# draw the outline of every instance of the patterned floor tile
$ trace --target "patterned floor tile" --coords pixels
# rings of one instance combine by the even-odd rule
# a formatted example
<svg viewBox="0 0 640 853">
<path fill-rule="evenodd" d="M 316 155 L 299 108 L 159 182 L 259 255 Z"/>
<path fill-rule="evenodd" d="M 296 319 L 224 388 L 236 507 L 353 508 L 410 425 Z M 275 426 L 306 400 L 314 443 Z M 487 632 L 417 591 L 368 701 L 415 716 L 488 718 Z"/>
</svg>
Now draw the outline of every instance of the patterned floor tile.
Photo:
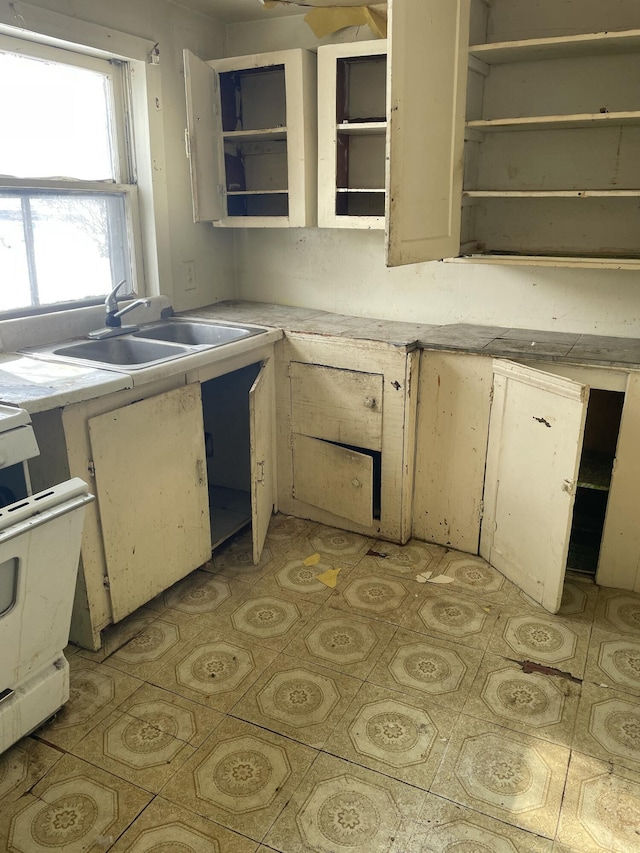
<svg viewBox="0 0 640 853">
<path fill-rule="evenodd" d="M 141 686 L 141 681 L 104 665 L 99 665 L 85 659 L 78 654 L 73 656 L 70 662 L 70 697 L 67 703 L 51 722 L 38 730 L 38 737 L 45 741 L 63 749 L 71 749 L 104 718 L 137 689 Z"/>
<path fill-rule="evenodd" d="M 202 631 L 201 623 L 177 618 L 169 610 L 146 626 L 126 643 L 109 655 L 105 662 L 111 667 L 144 680 L 148 680 L 169 660 L 179 654 L 182 649 Z"/>
<path fill-rule="evenodd" d="M 316 530 L 306 538 L 306 546 L 309 552 L 300 554 L 303 559 L 315 553 L 319 553 L 322 559 L 336 567 L 345 565 L 356 566 L 373 544 L 372 540 L 358 534 L 321 525 L 317 525 Z"/>
<path fill-rule="evenodd" d="M 323 607 L 315 614 L 286 648 L 286 654 L 356 677 L 364 679 L 369 674 L 395 632 L 396 627 L 376 620 L 368 619 L 333 608 Z"/>
<path fill-rule="evenodd" d="M 151 683 L 189 699 L 225 713 L 231 709 L 276 655 L 273 650 L 261 648 L 254 642 L 248 642 L 246 637 L 230 631 L 222 633 L 205 629 L 175 657 L 150 678 Z"/>
<path fill-rule="evenodd" d="M 556 831 L 569 760 L 569 750 L 557 745 L 461 715 L 451 738 L 449 746 L 431 789 L 436 794 L 508 823 L 553 839 Z"/>
<path fill-rule="evenodd" d="M 640 639 L 640 594 L 616 589 L 600 588 L 598 595 L 594 622 L 594 626 L 603 630 L 625 634 Z"/>
<path fill-rule="evenodd" d="M 427 796 L 407 853 L 551 853 L 552 841 L 510 826 L 502 822 L 430 794 Z"/>
<path fill-rule="evenodd" d="M 572 746 L 575 750 L 605 760 L 613 761 L 640 773 L 640 697 L 634 696 L 584 682 L 576 723 L 575 733 Z"/>
<path fill-rule="evenodd" d="M 215 550 L 211 561 L 202 566 L 203 570 L 233 578 L 252 584 L 258 581 L 270 568 L 274 559 L 274 555 L 268 547 L 264 547 L 258 565 L 254 565 L 253 560 L 252 530 L 248 529 L 238 534 L 226 543 Z"/>
<path fill-rule="evenodd" d="M 538 673 L 525 673 L 520 665 L 500 657 L 487 654 L 483 660 L 463 710 L 465 714 L 482 719 L 565 746 L 570 748 L 580 697 L 580 685 L 567 679 Z"/>
<path fill-rule="evenodd" d="M 0 814 L 0 849 L 22 853 L 50 853 L 54 849 L 63 853 L 81 853 L 108 849 L 151 799 L 151 795 L 120 779 L 67 754 L 62 757 L 34 788 Z"/>
<path fill-rule="evenodd" d="M 422 585 L 390 574 L 373 574 L 367 570 L 362 570 L 358 567 L 349 574 L 343 583 L 339 582 L 328 602 L 331 606 L 364 616 L 399 625 L 411 601 L 422 593 Z"/>
<path fill-rule="evenodd" d="M 593 628 L 590 643 L 585 674 L 585 680 L 599 684 L 604 684 L 634 695 L 640 695 L 640 637 L 636 638 Z"/>
<path fill-rule="evenodd" d="M 333 757 L 321 755 L 298 787 L 291 800 L 265 840 L 267 846 L 282 853 L 369 853 L 382 853 L 406 849 L 412 820 L 416 817 L 422 805 L 424 793 L 413 787 Z"/>
<path fill-rule="evenodd" d="M 598 594 L 598 587 L 591 582 L 572 579 L 565 579 L 560 610 L 555 616 L 582 622 L 589 625 L 593 622 Z M 547 612 L 544 608 L 517 587 L 513 586 L 508 604 L 510 608 L 526 611 L 532 611 L 543 614 Z"/>
<path fill-rule="evenodd" d="M 482 652 L 443 640 L 408 631 L 400 628 L 392 639 L 380 660 L 367 679 L 372 683 L 424 699 L 429 699 L 439 705 L 459 711 L 463 707 L 483 656 Z"/>
<path fill-rule="evenodd" d="M 400 545 L 383 541 L 377 541 L 365 555 L 359 564 L 359 568 L 374 574 L 389 574 L 402 576 L 415 581 L 416 574 L 429 570 L 440 573 L 440 562 L 446 552 L 446 548 L 433 544 L 412 540 L 405 545 Z"/>
<path fill-rule="evenodd" d="M 567 849 L 581 853 L 640 853 L 640 775 L 598 760 L 573 752 L 567 782 L 558 831 L 558 841 Z"/>
<path fill-rule="evenodd" d="M 308 549 L 308 545 L 302 545 L 303 540 L 314 535 L 318 531 L 319 525 L 314 522 L 278 513 L 271 518 L 265 544 L 275 555 L 284 555 L 291 554 L 295 557 Z"/>
<path fill-rule="evenodd" d="M 413 599 L 406 611 L 402 621 L 403 628 L 449 640 L 483 650 L 488 644 L 500 611 L 499 607 L 487 602 L 456 593 L 448 588 L 434 587 L 426 585 L 421 596 Z"/>
<path fill-rule="evenodd" d="M 30 737 L 25 737 L 4 753 L 0 755 L 0 813 L 7 804 L 20 798 L 26 791 L 30 790 L 61 757 L 62 753 Z"/>
<path fill-rule="evenodd" d="M 516 587 L 499 572 L 480 557 L 453 550 L 447 551 L 438 567 L 438 573 L 455 578 L 449 589 L 453 592 L 458 592 L 496 604 L 503 605 L 507 603 Z"/>
<path fill-rule="evenodd" d="M 97 663 L 103 662 L 107 658 L 138 635 L 158 617 L 158 613 L 144 606 L 138 609 L 118 623 L 110 625 L 101 632 L 101 648 L 97 651 L 89 651 L 85 649 L 78 649 L 77 654 L 82 657 Z"/>
<path fill-rule="evenodd" d="M 281 592 L 273 594 L 256 584 L 242 600 L 230 602 L 222 606 L 216 614 L 216 630 L 225 633 L 228 629 L 242 635 L 249 641 L 257 642 L 261 646 L 280 652 L 306 625 L 318 608 L 318 604 L 302 600 L 298 596 Z"/>
<path fill-rule="evenodd" d="M 358 680 L 286 655 L 282 653 L 265 671 L 255 684 L 242 698 L 233 709 L 233 715 L 316 748 L 322 748 L 332 730 L 337 726 L 350 702 L 362 683 Z"/>
<path fill-rule="evenodd" d="M 156 797 L 111 849 L 112 853 L 175 853 L 256 853 L 256 842 L 248 839 L 176 805 L 160 797 Z"/>
<path fill-rule="evenodd" d="M 173 616 L 193 623 L 200 622 L 203 627 L 213 627 L 212 622 L 221 606 L 231 601 L 240 600 L 251 591 L 252 585 L 239 580 L 196 569 L 145 606 L 159 614 L 170 612 Z"/>
<path fill-rule="evenodd" d="M 180 714 L 172 713 L 171 705 L 156 703 L 156 707 L 148 712 L 145 719 L 118 712 L 114 712 L 101 722 L 73 748 L 72 754 L 149 792 L 157 793 L 195 751 L 180 735 L 188 735 L 188 724 Z"/>
<path fill-rule="evenodd" d="M 368 683 L 363 685 L 349 707 L 339 726 L 333 732 L 323 751 L 427 790 L 432 781 L 443 755 L 456 719 L 456 714 L 443 714 L 442 708 L 425 700 L 406 696 Z"/>
<path fill-rule="evenodd" d="M 571 673 L 574 677 L 582 678 L 585 667 L 590 634 L 590 627 L 573 621 L 560 619 L 556 616 L 505 610 L 499 615 L 487 651 L 515 660 L 529 660 Z"/>
<path fill-rule="evenodd" d="M 242 721 L 227 717 L 198 751 L 164 788 L 162 796 L 226 827 L 239 832 L 260 842 L 301 782 L 316 756 L 316 751 Z"/>
<path fill-rule="evenodd" d="M 258 583 L 259 588 L 266 590 L 273 594 L 278 595 L 282 593 L 294 595 L 299 598 L 318 604 L 324 603 L 332 594 L 332 589 L 317 579 L 317 576 L 334 567 L 334 561 L 322 560 L 312 566 L 305 566 L 304 561 L 305 557 L 295 556 L 291 553 L 288 557 L 275 562 L 270 572 L 264 575 Z M 338 583 L 344 584 L 352 566 L 342 565 Z M 305 554 L 304 549 L 300 549 L 300 553 Z"/>
</svg>

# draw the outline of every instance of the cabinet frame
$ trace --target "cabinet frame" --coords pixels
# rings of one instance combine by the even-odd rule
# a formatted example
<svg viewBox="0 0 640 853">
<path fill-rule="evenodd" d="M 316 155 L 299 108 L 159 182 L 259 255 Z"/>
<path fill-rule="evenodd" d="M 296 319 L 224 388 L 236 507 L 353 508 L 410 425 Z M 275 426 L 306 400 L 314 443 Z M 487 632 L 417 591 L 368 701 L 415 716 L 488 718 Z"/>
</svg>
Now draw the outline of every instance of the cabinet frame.
<svg viewBox="0 0 640 853">
<path fill-rule="evenodd" d="M 310 51 L 299 49 L 203 61 L 189 51 L 184 50 L 185 81 L 187 108 L 186 140 L 191 176 L 194 222 L 207 221 L 218 227 L 312 227 L 317 221 L 317 189 L 316 170 L 317 148 L 316 75 L 315 57 Z M 223 131 L 220 74 L 263 69 L 267 71 L 276 66 L 283 66 L 286 109 L 286 126 L 243 131 Z M 287 186 L 276 189 L 228 191 L 225 158 L 225 141 L 248 145 L 286 145 Z M 287 196 L 288 215 L 233 215 L 228 213 L 229 194 L 246 198 L 254 195 L 267 196 L 271 193 Z"/>
</svg>

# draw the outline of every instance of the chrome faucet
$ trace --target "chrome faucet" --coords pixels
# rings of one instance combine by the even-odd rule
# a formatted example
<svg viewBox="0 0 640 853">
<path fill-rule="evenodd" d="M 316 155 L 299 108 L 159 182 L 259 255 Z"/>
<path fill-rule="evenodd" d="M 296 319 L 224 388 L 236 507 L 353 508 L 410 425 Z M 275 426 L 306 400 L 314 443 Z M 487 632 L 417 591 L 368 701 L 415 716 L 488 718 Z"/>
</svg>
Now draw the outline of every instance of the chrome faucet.
<svg viewBox="0 0 640 853">
<path fill-rule="evenodd" d="M 149 307 L 151 303 L 149 298 L 144 298 L 138 299 L 118 311 L 117 294 L 120 288 L 126 283 L 126 278 L 117 284 L 107 296 L 105 300 L 106 315 L 105 318 L 105 327 L 88 333 L 88 337 L 92 339 L 102 339 L 116 336 L 132 332 L 138 330 L 138 325 L 133 325 L 122 326 L 121 318 L 135 308 L 142 305 Z"/>
</svg>

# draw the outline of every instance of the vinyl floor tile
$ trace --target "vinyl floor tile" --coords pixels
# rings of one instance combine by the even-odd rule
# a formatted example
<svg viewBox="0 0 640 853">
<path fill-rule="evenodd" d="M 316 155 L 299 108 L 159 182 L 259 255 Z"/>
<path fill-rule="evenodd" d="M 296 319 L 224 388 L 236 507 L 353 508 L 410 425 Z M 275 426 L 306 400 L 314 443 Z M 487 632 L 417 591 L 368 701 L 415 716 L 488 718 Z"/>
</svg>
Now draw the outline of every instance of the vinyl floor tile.
<svg viewBox="0 0 640 853">
<path fill-rule="evenodd" d="M 500 614 L 493 631 L 487 650 L 492 653 L 508 658 L 521 661 L 528 660 L 571 673 L 574 677 L 583 678 L 590 636 L 590 627 L 571 620 L 562 620 L 550 614 L 523 613 L 505 608 Z"/>
<path fill-rule="evenodd" d="M 355 533 L 328 527 L 321 525 L 317 525 L 316 529 L 307 537 L 304 546 L 308 549 L 308 553 L 301 553 L 303 559 L 315 553 L 319 554 L 324 561 L 338 567 L 345 565 L 356 566 L 373 544 L 373 540 Z"/>
<path fill-rule="evenodd" d="M 584 682 L 576 723 L 575 733 L 572 745 L 574 750 L 605 760 L 613 761 L 640 773 L 640 697 Z"/>
<path fill-rule="evenodd" d="M 429 793 L 426 798 L 409 846 L 407 853 L 481 853 L 544 853 L 551 853 L 552 841 L 508 825 L 492 818 Z"/>
<path fill-rule="evenodd" d="M 561 604 L 557 617 L 581 622 L 588 625 L 592 624 L 594 618 L 598 593 L 598 587 L 593 583 L 571 579 L 565 579 Z M 542 614 L 548 613 L 545 609 L 517 587 L 512 586 L 508 604 L 510 608 Z"/>
<path fill-rule="evenodd" d="M 460 715 L 445 756 L 431 788 L 431 792 L 502 821 L 553 839 L 555 835 L 566 778 L 570 752 L 566 748 L 482 721 Z"/>
<path fill-rule="evenodd" d="M 390 853 L 406 849 L 413 820 L 420 811 L 424 798 L 424 793 L 415 788 L 330 756 L 320 755 L 295 792 L 286 808 L 265 839 L 265 845 L 281 853 L 336 853 L 341 850 L 353 853 Z"/>
<path fill-rule="evenodd" d="M 442 639 L 430 637 L 400 628 L 393 637 L 380 660 L 367 679 L 372 683 L 413 696 L 432 701 L 438 705 L 458 711 L 464 706 L 484 653 Z"/>
<path fill-rule="evenodd" d="M 499 606 L 455 592 L 451 588 L 425 585 L 422 595 L 413 599 L 407 608 L 402 621 L 403 628 L 473 647 L 475 649 L 485 649 L 489 642 L 500 611 Z"/>
<path fill-rule="evenodd" d="M 631 636 L 640 640 L 640 594 L 618 589 L 600 588 L 598 595 L 594 623 L 594 627 Z"/>
<path fill-rule="evenodd" d="M 444 714 L 442 708 L 428 701 L 406 696 L 365 682 L 354 698 L 338 727 L 334 729 L 323 751 L 428 791 L 445 750 L 456 719 L 456 714 Z"/>
<path fill-rule="evenodd" d="M 275 557 L 268 547 L 263 548 L 262 555 L 258 564 L 254 566 L 253 559 L 253 549 L 250 529 L 237 534 L 228 542 L 216 549 L 211 561 L 205 564 L 202 569 L 209 572 L 240 580 L 250 584 L 256 583 L 270 569 Z"/>
<path fill-rule="evenodd" d="M 315 748 L 322 748 L 332 731 L 340 722 L 350 702 L 362 684 L 359 680 L 281 653 L 233 708 L 233 715 Z"/>
<path fill-rule="evenodd" d="M 325 606 L 318 610 L 286 648 L 286 653 L 294 657 L 327 667 L 341 673 L 364 679 L 370 672 L 396 631 L 395 626 L 372 619 L 368 619 L 333 608 Z"/>
<path fill-rule="evenodd" d="M 384 541 L 376 541 L 359 563 L 359 568 L 366 570 L 372 574 L 385 574 L 398 575 L 414 581 L 417 574 L 428 570 L 435 572 L 439 571 L 440 563 L 446 552 L 445 548 L 438 545 L 411 540 L 405 545 L 400 545 Z"/>
<path fill-rule="evenodd" d="M 515 587 L 498 571 L 481 558 L 470 554 L 453 550 L 447 550 L 438 566 L 438 572 L 454 579 L 452 583 L 447 589 L 452 592 L 465 594 L 494 604 L 503 605 L 507 603 Z"/>
<path fill-rule="evenodd" d="M 107 716 L 123 701 L 142 685 L 141 681 L 105 665 L 99 665 L 78 655 L 73 656 L 70 662 L 70 699 L 53 720 L 38 730 L 38 737 L 46 742 L 62 749 L 71 749 L 103 719 Z"/>
<path fill-rule="evenodd" d="M 163 797 L 232 830 L 238 831 L 256 841 L 260 841 L 298 788 L 316 756 L 316 751 L 286 738 L 236 719 L 228 717 L 161 792 Z"/>
<path fill-rule="evenodd" d="M 492 722 L 510 729 L 535 736 L 567 747 L 571 746 L 581 689 L 581 685 L 568 679 L 535 672 L 526 673 L 519 664 L 497 656 L 486 654 L 483 660 L 463 710 L 465 714 Z"/>
<path fill-rule="evenodd" d="M 640 638 L 620 634 L 593 628 L 592 630 L 585 675 L 585 680 L 598 684 L 609 686 L 634 695 L 640 695 Z"/>
<path fill-rule="evenodd" d="M 175 584 L 147 605 L 148 608 L 156 611 L 160 614 L 170 612 L 175 618 L 187 620 L 192 624 L 199 624 L 203 627 L 215 627 L 216 612 L 226 603 L 241 600 L 251 591 L 252 585 L 236 579 L 200 570 L 196 570 Z"/>
<path fill-rule="evenodd" d="M 256 853 L 257 843 L 160 797 L 156 797 L 111 849 L 112 853 L 150 853 L 154 851 L 161 853 L 222 853 Z"/>
<path fill-rule="evenodd" d="M 20 798 L 27 791 L 31 789 L 62 756 L 61 752 L 30 737 L 25 737 L 4 753 L 0 755 L 0 813 L 7 804 Z"/>
<path fill-rule="evenodd" d="M 406 609 L 412 600 L 422 595 L 422 585 L 391 574 L 376 573 L 357 567 L 347 576 L 345 584 L 339 582 L 328 602 L 331 606 L 369 618 L 376 619 L 398 625 L 402 622 Z"/>
<path fill-rule="evenodd" d="M 579 853 L 640 853 L 640 836 L 638 832 L 640 809 L 640 775 L 599 760 L 584 756 L 574 750 L 572 754 L 558 832 L 559 849 Z"/>
<path fill-rule="evenodd" d="M 303 557 L 291 555 L 275 562 L 271 570 L 262 577 L 256 586 L 275 595 L 283 594 L 292 594 L 303 600 L 318 604 L 324 603 L 332 594 L 332 589 L 317 579 L 317 576 L 330 569 L 336 568 L 333 560 L 322 559 L 312 566 L 306 566 Z M 348 575 L 354 566 L 342 565 L 338 581 L 341 585 L 345 583 Z"/>
<path fill-rule="evenodd" d="M 66 755 L 57 762 L 32 790 L 0 813 L 0 849 L 30 853 L 49 853 L 53 848 L 66 853 L 98 853 L 109 848 L 149 802 L 152 796 L 129 783 L 70 755 Z"/>
<path fill-rule="evenodd" d="M 254 642 L 248 642 L 245 636 L 229 631 L 223 633 L 204 629 L 191 643 L 187 644 L 182 651 L 151 677 L 151 683 L 189 699 L 225 713 L 229 711 L 276 656 L 276 652 L 262 648 Z"/>
</svg>

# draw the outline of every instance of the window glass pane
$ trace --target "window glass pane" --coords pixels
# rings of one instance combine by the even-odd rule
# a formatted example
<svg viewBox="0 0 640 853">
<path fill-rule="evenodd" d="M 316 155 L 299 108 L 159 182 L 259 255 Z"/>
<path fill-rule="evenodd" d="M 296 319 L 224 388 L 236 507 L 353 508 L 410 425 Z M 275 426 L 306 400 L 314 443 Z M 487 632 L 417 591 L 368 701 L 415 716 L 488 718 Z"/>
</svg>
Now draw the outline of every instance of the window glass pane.
<svg viewBox="0 0 640 853">
<path fill-rule="evenodd" d="M 28 306 L 31 302 L 27 257 L 25 245 L 21 202 L 20 198 L 4 198 L 0 195 L 0 310 L 6 310 Z"/>
<path fill-rule="evenodd" d="M 65 177 L 86 180 L 116 180 L 111 129 L 111 100 L 110 77 L 95 71 L 0 51 L 0 113 L 4 130 L 0 135 L 0 174 L 18 177 L 46 178 Z"/>
<path fill-rule="evenodd" d="M 127 236 L 124 230 L 126 220 L 124 196 L 117 194 L 65 194 L 44 193 L 0 198 L 0 245 L 9 244 L 4 253 L 0 247 L 0 271 L 6 268 L 9 274 L 1 276 L 3 284 L 0 293 L 0 311 L 37 304 L 49 304 L 104 296 L 120 279 L 128 277 L 129 264 Z M 32 265 L 33 295 L 18 273 L 27 268 L 30 257 Z M 15 281 L 11 272 L 18 270 Z"/>
</svg>

